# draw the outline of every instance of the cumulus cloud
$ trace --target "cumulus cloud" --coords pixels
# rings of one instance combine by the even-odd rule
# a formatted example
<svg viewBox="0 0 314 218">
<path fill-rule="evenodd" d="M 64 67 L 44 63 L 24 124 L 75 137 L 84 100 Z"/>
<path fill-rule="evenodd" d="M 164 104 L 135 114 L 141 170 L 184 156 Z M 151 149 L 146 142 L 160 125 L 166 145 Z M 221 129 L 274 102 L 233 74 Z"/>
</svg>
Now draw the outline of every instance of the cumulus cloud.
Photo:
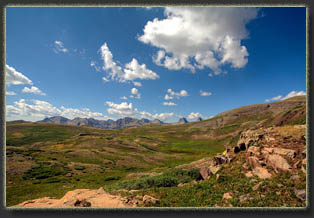
<svg viewBox="0 0 314 218">
<path fill-rule="evenodd" d="M 79 109 L 62 107 L 58 108 L 49 103 L 45 101 L 35 100 L 31 100 L 28 102 L 24 99 L 20 99 L 19 101 L 15 101 L 13 105 L 6 105 L 6 115 L 8 120 L 13 120 L 22 119 L 32 121 L 36 121 L 46 118 L 44 117 L 59 116 L 63 116 L 72 119 L 76 117 L 87 118 L 103 119 L 104 120 L 109 119 L 109 117 L 102 114 L 103 113 L 89 111 L 91 110 L 87 108 Z"/>
<path fill-rule="evenodd" d="M 31 93 L 39 95 L 44 95 L 42 96 L 47 95 L 38 88 L 34 86 L 31 86 L 31 88 L 25 87 L 23 88 L 22 93 Z"/>
<path fill-rule="evenodd" d="M 163 113 L 157 114 L 159 113 L 152 114 L 148 112 L 142 111 L 144 112 L 140 112 L 140 116 L 143 118 L 146 118 L 151 120 L 156 119 L 158 119 L 162 121 L 166 121 L 174 117 L 178 117 L 179 116 L 173 113 L 174 112 L 168 113 Z"/>
<path fill-rule="evenodd" d="M 24 75 L 8 65 L 6 65 L 6 84 L 9 85 L 16 85 L 27 84 L 31 85 L 33 84 L 31 80 Z"/>
<path fill-rule="evenodd" d="M 168 106 L 175 106 L 178 105 L 173 102 L 163 102 L 163 105 Z"/>
<path fill-rule="evenodd" d="M 210 96 L 213 94 L 210 92 L 206 92 L 201 90 L 200 93 L 201 96 Z"/>
<path fill-rule="evenodd" d="M 134 86 L 141 87 L 142 86 L 141 82 L 138 82 L 134 81 L 133 84 Z"/>
<path fill-rule="evenodd" d="M 179 117 L 172 112 L 170 113 L 157 113 L 153 114 L 145 111 L 140 111 L 136 108 L 134 108 L 132 103 L 123 102 L 119 104 L 114 103 L 109 101 L 106 102 L 106 103 L 109 107 L 107 110 L 108 113 L 114 115 L 116 115 L 120 117 L 130 116 L 140 118 L 144 118 L 152 120 L 154 119 L 158 119 L 164 121 L 165 121 L 174 117 Z"/>
<path fill-rule="evenodd" d="M 132 88 L 131 91 L 132 95 L 129 97 L 133 98 L 137 98 L 140 99 L 141 98 L 141 94 L 139 92 L 137 88 Z"/>
<path fill-rule="evenodd" d="M 214 72 L 210 75 L 216 75 L 222 73 L 221 66 L 228 63 L 235 68 L 243 68 L 247 63 L 249 54 L 245 46 L 241 45 L 242 40 L 248 38 L 248 32 L 246 29 L 246 24 L 257 17 L 258 9 L 254 8 L 226 7 L 165 7 L 165 18 L 160 20 L 157 18 L 147 22 L 143 30 L 143 34 L 137 38 L 142 42 L 151 45 L 159 49 L 153 59 L 156 64 L 174 70 L 178 70 L 183 68 L 191 70 L 193 72 L 197 69 L 209 68 Z"/>
<path fill-rule="evenodd" d="M 125 96 L 122 97 L 120 97 L 120 99 L 125 100 L 129 99 Z"/>
<path fill-rule="evenodd" d="M 175 98 L 179 99 L 180 97 L 184 97 L 188 96 L 188 92 L 186 90 L 182 90 L 179 92 L 175 92 L 171 89 L 168 89 L 167 91 L 168 95 L 167 93 L 164 98 L 166 100 L 170 100 Z"/>
<path fill-rule="evenodd" d="M 292 97 L 299 96 L 303 96 L 307 94 L 303 91 L 298 91 L 300 92 L 295 91 L 291 91 L 288 95 L 281 99 L 284 100 Z"/>
<path fill-rule="evenodd" d="M 6 91 L 6 95 L 10 96 L 17 95 L 14 91 Z"/>
<path fill-rule="evenodd" d="M 275 101 L 288 99 L 289 98 L 297 96 L 303 96 L 307 94 L 303 91 L 292 91 L 284 97 L 280 95 L 272 98 L 270 99 L 266 99 L 265 102 Z"/>
<path fill-rule="evenodd" d="M 64 45 L 62 41 L 56 41 L 55 40 L 54 45 L 53 51 L 56 53 L 60 53 L 60 52 L 64 53 L 68 53 L 69 51 L 68 49 L 64 47 Z"/>
<path fill-rule="evenodd" d="M 159 76 L 154 72 L 148 69 L 147 69 L 145 64 L 140 65 L 136 59 L 134 57 L 131 62 L 125 65 L 124 74 L 123 76 L 125 80 L 129 80 L 140 79 L 144 80 L 145 79 L 149 79 L 154 80 L 159 78 Z"/>
<path fill-rule="evenodd" d="M 118 115 L 123 116 L 135 116 L 138 112 L 139 111 L 135 108 L 133 108 L 133 104 L 131 103 L 123 102 L 119 104 L 116 104 L 112 102 L 108 101 L 106 103 L 110 108 L 107 109 L 107 112 L 110 114 Z"/>
<path fill-rule="evenodd" d="M 145 64 L 139 64 L 137 60 L 134 57 L 129 63 L 125 64 L 124 69 L 120 66 L 113 60 L 113 56 L 107 45 L 107 43 L 105 43 L 101 46 L 100 50 L 101 56 L 103 60 L 104 65 L 102 69 L 109 73 L 109 77 L 113 80 L 117 80 L 120 82 L 132 81 L 136 79 L 140 79 L 142 80 L 146 79 L 150 79 L 154 80 L 159 78 L 159 75 L 156 73 L 147 68 Z"/>
<path fill-rule="evenodd" d="M 188 119 L 193 120 L 194 120 L 200 117 L 204 117 L 198 112 L 194 113 L 195 112 L 191 112 L 187 117 Z"/>
</svg>

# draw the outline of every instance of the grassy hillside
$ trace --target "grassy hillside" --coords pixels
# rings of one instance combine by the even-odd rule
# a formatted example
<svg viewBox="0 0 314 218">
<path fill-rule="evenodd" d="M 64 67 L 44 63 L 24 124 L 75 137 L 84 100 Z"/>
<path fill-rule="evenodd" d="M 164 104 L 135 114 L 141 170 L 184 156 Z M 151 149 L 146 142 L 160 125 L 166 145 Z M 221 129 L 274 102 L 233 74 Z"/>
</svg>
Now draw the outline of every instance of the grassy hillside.
<svg viewBox="0 0 314 218">
<path fill-rule="evenodd" d="M 45 123 L 35 123 L 13 122 L 7 123 L 6 162 L 6 202 L 7 206 L 15 205 L 26 200 L 47 196 L 60 198 L 68 191 L 79 188 L 86 188 L 95 189 L 102 186 L 109 191 L 116 192 L 120 189 L 138 189 L 142 192 L 148 193 L 162 200 L 158 206 L 212 206 L 216 204 L 226 206 L 230 203 L 235 206 L 248 206 L 244 203 L 235 202 L 221 203 L 221 193 L 233 186 L 239 186 L 243 193 L 251 192 L 256 182 L 237 174 L 238 167 L 223 168 L 222 172 L 225 176 L 217 180 L 213 177 L 201 183 L 192 184 L 199 174 L 197 170 L 188 171 L 175 169 L 174 167 L 207 157 L 211 157 L 225 150 L 225 148 L 235 146 L 242 132 L 248 129 L 278 125 L 305 124 L 305 102 L 303 98 L 303 101 L 293 101 L 286 106 L 280 106 L 274 111 L 267 110 L 254 114 L 246 107 L 246 113 L 241 110 L 232 111 L 204 121 L 175 125 L 164 125 L 152 124 L 124 129 L 106 130 L 83 126 L 79 127 Z M 279 198 L 290 206 L 298 206 L 303 205 L 289 195 L 286 200 Z M 265 188 L 266 203 L 278 199 L 274 196 L 269 196 L 269 188 Z M 261 196 L 253 196 L 255 206 L 260 206 Z M 288 178 L 289 174 L 282 174 L 277 178 Z M 181 183 L 189 184 L 183 187 L 176 187 Z M 243 157 L 239 156 L 237 161 L 243 161 Z M 289 180 L 281 182 L 290 184 Z M 301 179 L 306 178 L 301 174 Z M 269 185 L 265 183 L 265 187 Z"/>
</svg>

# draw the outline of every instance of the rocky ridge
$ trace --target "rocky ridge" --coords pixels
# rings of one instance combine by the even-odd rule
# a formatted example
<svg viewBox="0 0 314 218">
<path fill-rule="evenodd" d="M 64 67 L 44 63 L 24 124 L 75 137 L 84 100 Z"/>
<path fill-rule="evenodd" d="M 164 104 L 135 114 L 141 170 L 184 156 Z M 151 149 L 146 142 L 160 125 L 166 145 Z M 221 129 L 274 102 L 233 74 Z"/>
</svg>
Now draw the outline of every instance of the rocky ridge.
<svg viewBox="0 0 314 218">
<path fill-rule="evenodd" d="M 53 123 L 77 126 L 91 126 L 96 128 L 109 129 L 118 129 L 132 127 L 139 126 L 151 123 L 157 123 L 161 124 L 163 123 L 159 120 L 154 120 L 153 122 L 147 119 L 139 119 L 128 117 L 122 118 L 115 121 L 110 119 L 106 120 L 97 120 L 93 118 L 79 118 L 79 117 L 72 119 L 68 119 L 64 117 L 59 116 L 55 116 L 55 117 L 46 118 L 43 120 L 37 122 Z"/>
</svg>

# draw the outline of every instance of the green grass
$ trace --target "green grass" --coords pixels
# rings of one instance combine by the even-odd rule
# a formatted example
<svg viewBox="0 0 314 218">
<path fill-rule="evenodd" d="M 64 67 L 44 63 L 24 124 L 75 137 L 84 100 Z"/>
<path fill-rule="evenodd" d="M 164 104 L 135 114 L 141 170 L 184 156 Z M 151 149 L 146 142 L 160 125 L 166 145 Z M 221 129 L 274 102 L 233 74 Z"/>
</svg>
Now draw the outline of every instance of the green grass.
<svg viewBox="0 0 314 218">
<path fill-rule="evenodd" d="M 221 169 L 218 173 L 224 176 L 218 180 L 214 177 L 197 184 L 190 183 L 199 176 L 199 171 L 195 169 L 189 171 L 175 169 L 176 166 L 211 156 L 223 151 L 226 145 L 235 145 L 240 137 L 240 133 L 233 137 L 223 135 L 239 131 L 244 131 L 246 127 L 241 126 L 242 122 L 270 119 L 271 113 L 257 116 L 244 116 L 222 127 L 216 128 L 206 127 L 190 128 L 196 123 L 190 123 L 182 125 L 150 125 L 127 129 L 111 130 L 105 130 L 88 127 L 81 127 L 39 123 L 7 123 L 7 161 L 32 165 L 25 172 L 17 174 L 7 174 L 6 198 L 7 206 L 12 206 L 27 200 L 48 196 L 58 198 L 62 197 L 67 191 L 80 188 L 97 189 L 102 186 L 108 190 L 129 189 L 139 189 L 141 194 L 148 194 L 161 200 L 159 204 L 150 206 L 184 206 L 194 207 L 219 205 L 224 206 L 231 204 L 235 206 L 273 206 L 286 204 L 290 206 L 301 206 L 305 204 L 295 199 L 293 192 L 293 186 L 302 189 L 306 185 L 305 174 L 300 173 L 301 183 L 296 183 L 290 179 L 291 175 L 278 174 L 273 183 L 265 183 L 265 186 L 261 186 L 260 195 L 252 191 L 252 187 L 257 184 L 244 176 L 239 166 Z M 147 176 L 135 179 L 127 179 L 128 173 L 159 172 L 163 175 L 153 176 Z M 222 198 L 223 194 L 229 190 L 236 191 L 235 198 L 226 202 Z M 196 139 L 191 136 L 207 134 L 221 136 L 221 138 Z M 252 199 L 248 202 L 239 202 L 238 197 L 248 193 Z M 275 186 L 276 182 L 285 185 L 280 195 L 273 195 L 281 189 Z M 305 117 L 293 122 L 298 123 L 304 122 Z M 184 187 L 176 187 L 180 183 L 186 183 Z M 205 124 L 208 120 L 199 122 Z M 87 136 L 77 136 L 81 133 Z M 209 120 L 214 120 L 220 117 L 216 117 Z"/>
</svg>

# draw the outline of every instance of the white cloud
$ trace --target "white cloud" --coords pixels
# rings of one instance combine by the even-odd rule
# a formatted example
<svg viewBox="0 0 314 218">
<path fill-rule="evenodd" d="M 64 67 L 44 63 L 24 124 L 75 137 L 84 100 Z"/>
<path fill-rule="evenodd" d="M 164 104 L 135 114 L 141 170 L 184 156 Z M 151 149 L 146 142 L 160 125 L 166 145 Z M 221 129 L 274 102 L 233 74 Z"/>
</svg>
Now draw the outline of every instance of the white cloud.
<svg viewBox="0 0 314 218">
<path fill-rule="evenodd" d="M 157 114 L 159 113 L 152 114 L 148 112 L 143 111 L 138 113 L 141 118 L 145 118 L 151 120 L 158 119 L 162 121 L 166 121 L 174 117 L 179 117 L 172 112 L 170 113 L 163 113 Z"/>
<path fill-rule="evenodd" d="M 140 65 L 136 59 L 134 57 L 131 62 L 126 64 L 125 66 L 123 78 L 126 80 L 131 80 L 140 79 L 144 80 L 145 79 L 150 79 L 154 80 L 159 78 L 159 76 L 154 72 L 148 69 L 147 69 L 145 64 Z"/>
<path fill-rule="evenodd" d="M 302 96 L 307 94 L 303 91 L 298 91 L 300 92 L 295 91 L 291 91 L 288 95 L 281 99 L 282 100 L 283 100 L 293 97 L 298 96 Z"/>
<path fill-rule="evenodd" d="M 120 99 L 125 100 L 129 99 L 125 96 L 122 97 L 120 97 Z"/>
<path fill-rule="evenodd" d="M 192 120 L 196 119 L 200 117 L 204 117 L 198 112 L 194 113 L 195 112 L 191 112 L 187 117 L 188 119 Z"/>
<path fill-rule="evenodd" d="M 120 66 L 113 60 L 113 56 L 106 43 L 105 43 L 100 47 L 101 56 L 103 60 L 104 64 L 103 69 L 109 73 L 109 77 L 113 80 L 117 80 L 120 82 L 132 81 L 136 79 L 140 79 L 142 80 L 146 79 L 150 79 L 154 80 L 159 78 L 158 74 L 148 69 L 147 68 L 145 64 L 139 64 L 137 60 L 133 57 L 132 61 L 126 64 L 125 65 L 124 69 Z"/>
<path fill-rule="evenodd" d="M 213 94 L 210 92 L 206 92 L 201 90 L 200 93 L 201 96 L 210 96 Z"/>
<path fill-rule="evenodd" d="M 46 94 L 36 87 L 35 86 L 31 86 L 31 88 L 25 87 L 23 88 L 22 93 L 31 93 L 41 95 L 46 95 Z"/>
<path fill-rule="evenodd" d="M 280 95 L 275 97 L 274 97 L 270 99 L 266 99 L 265 102 L 276 101 L 281 99 L 283 97 Z"/>
<path fill-rule="evenodd" d="M 31 85 L 33 84 L 31 80 L 21 73 L 17 71 L 12 67 L 11 67 L 8 65 L 6 65 L 6 84 L 9 85 L 13 84 L 14 85 L 27 84 Z"/>
<path fill-rule="evenodd" d="M 257 17 L 258 9 L 254 8 L 226 7 L 165 7 L 165 18 L 160 20 L 156 18 L 152 21 L 148 21 L 143 30 L 143 34 L 138 39 L 142 42 L 158 48 L 157 54 L 153 57 L 153 61 L 158 65 L 163 66 L 169 69 L 178 70 L 184 68 L 189 69 L 193 72 L 197 69 L 210 68 L 214 73 L 210 75 L 216 75 L 221 73 L 221 65 L 229 63 L 235 68 L 242 68 L 248 63 L 248 52 L 245 46 L 241 45 L 242 40 L 248 38 L 248 33 L 245 26 L 248 22 Z"/>
<path fill-rule="evenodd" d="M 112 79 L 119 78 L 120 78 L 123 76 L 123 72 L 121 67 L 116 64 L 113 60 L 113 56 L 106 43 L 104 43 L 101 47 L 100 49 L 101 55 L 102 58 L 104 63 L 103 68 L 103 69 L 107 71 L 110 70 L 109 75 L 110 75 Z"/>
<path fill-rule="evenodd" d="M 6 91 L 6 95 L 10 96 L 17 95 L 14 91 Z"/>
<path fill-rule="evenodd" d="M 289 98 L 297 96 L 302 96 L 307 94 L 303 91 L 298 91 L 300 92 L 294 91 L 292 91 L 284 97 L 281 96 L 281 95 L 274 97 L 270 99 L 266 99 L 265 102 L 275 101 L 288 99 Z"/>
<path fill-rule="evenodd" d="M 186 90 L 182 90 L 179 92 L 175 92 L 171 89 L 169 89 L 168 88 L 167 93 L 170 93 L 168 94 L 170 95 L 166 94 L 164 98 L 166 100 L 170 100 L 174 98 L 180 99 L 178 98 L 183 97 L 184 97 L 188 96 L 188 92 Z"/>
<path fill-rule="evenodd" d="M 163 102 L 163 105 L 168 106 L 175 106 L 178 105 L 173 102 Z"/>
<path fill-rule="evenodd" d="M 60 52 L 64 53 L 68 53 L 69 51 L 68 49 L 64 47 L 64 45 L 62 41 L 55 41 L 54 43 L 54 47 L 53 49 L 55 53 L 60 53 Z"/>
<path fill-rule="evenodd" d="M 145 111 L 140 111 L 136 108 L 134 108 L 132 103 L 123 102 L 119 104 L 116 104 L 112 102 L 108 101 L 106 103 L 109 107 L 106 111 L 110 114 L 117 115 L 120 117 L 130 116 L 140 118 L 145 118 L 150 120 L 157 119 L 164 121 L 165 121 L 174 117 L 179 117 L 173 113 L 174 112 L 168 113 L 162 113 L 158 114 L 158 113 L 153 114 Z"/>
<path fill-rule="evenodd" d="M 133 84 L 134 86 L 141 87 L 142 86 L 141 82 L 138 82 L 134 81 Z"/>
<path fill-rule="evenodd" d="M 90 66 L 94 68 L 95 70 L 95 71 L 99 72 L 100 71 L 100 67 L 98 66 L 97 65 L 96 61 L 91 61 L 90 64 Z"/>
<path fill-rule="evenodd" d="M 66 108 L 62 106 L 61 107 L 61 111 L 62 109 L 61 116 L 62 116 L 66 117 L 70 119 L 77 118 L 75 117 L 86 118 L 92 118 L 101 120 L 105 120 L 109 119 L 109 117 L 104 115 L 101 113 L 97 112 L 93 112 L 88 108 L 76 109 L 70 108 Z"/>
<path fill-rule="evenodd" d="M 102 77 L 102 79 L 105 83 L 110 81 L 105 77 Z"/>
<path fill-rule="evenodd" d="M 31 121 L 36 121 L 46 118 L 44 117 L 59 116 L 63 116 L 72 119 L 76 117 L 86 118 L 105 119 L 109 119 L 109 117 L 102 114 L 98 112 L 91 112 L 88 108 L 78 109 L 68 108 L 62 107 L 58 108 L 45 101 L 35 100 L 31 100 L 31 103 L 27 103 L 25 99 L 20 99 L 19 101 L 15 101 L 13 105 L 7 105 L 6 108 L 7 111 L 6 114 L 8 120 L 14 120 L 21 119 Z"/>
<path fill-rule="evenodd" d="M 129 97 L 133 98 L 134 97 L 140 99 L 141 98 L 141 94 L 139 92 L 137 88 L 132 88 L 131 91 L 132 95 Z"/>
<path fill-rule="evenodd" d="M 119 104 L 116 104 L 112 102 L 108 101 L 106 103 L 110 108 L 107 109 L 107 111 L 109 114 L 113 114 L 123 116 L 135 116 L 138 112 L 139 111 L 135 108 L 133 108 L 133 104 L 131 103 L 123 102 Z"/>
<path fill-rule="evenodd" d="M 169 96 L 167 93 L 164 98 L 166 100 L 170 100 L 174 98 L 173 96 Z"/>
</svg>

